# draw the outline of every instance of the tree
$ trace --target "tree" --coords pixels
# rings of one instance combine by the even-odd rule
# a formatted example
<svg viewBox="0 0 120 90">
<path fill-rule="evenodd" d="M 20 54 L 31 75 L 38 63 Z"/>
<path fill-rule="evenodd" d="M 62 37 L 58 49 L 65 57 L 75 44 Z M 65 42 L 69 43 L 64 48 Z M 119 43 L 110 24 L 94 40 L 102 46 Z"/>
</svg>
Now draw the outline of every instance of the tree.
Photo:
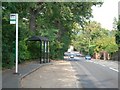
<svg viewBox="0 0 120 90">
<path fill-rule="evenodd" d="M 116 38 L 116 42 L 118 46 L 118 61 L 120 61 L 120 17 L 119 15 L 119 19 L 117 23 L 117 32 L 115 36 Z"/>
<path fill-rule="evenodd" d="M 80 37 L 76 37 L 76 39 L 79 38 L 81 38 L 81 40 L 77 40 L 75 41 L 80 41 L 81 45 L 79 45 L 83 47 L 84 45 L 85 53 L 89 53 L 90 55 L 90 50 L 92 49 L 89 49 L 95 46 L 95 40 L 99 37 L 101 36 L 101 32 L 100 34 L 101 28 L 100 24 L 94 21 L 92 22 L 88 22 L 84 28 L 84 30 L 81 30 L 81 33 L 77 35 Z M 93 52 L 92 50 L 91 54 Z M 81 41 L 82 41 L 82 42 L 81 43 Z M 85 47 L 86 47 L 86 48 L 85 49 Z"/>
<path fill-rule="evenodd" d="M 117 24 L 117 29 L 116 38 L 116 42 L 118 45 L 119 47 L 120 45 L 119 46 L 120 42 L 120 17 Z"/>
<path fill-rule="evenodd" d="M 86 25 L 86 28 L 85 26 L 83 31 L 82 29 L 81 31 L 78 35 L 73 42 L 74 45 L 76 49 L 77 49 L 85 53 L 86 54 L 88 54 L 93 55 L 95 52 L 98 53 L 102 51 L 106 51 L 110 54 L 111 54 L 117 51 L 118 50 L 117 45 L 115 42 L 115 31 L 110 31 L 103 28 L 102 28 L 100 24 L 94 21 L 90 22 L 89 21 Z"/>
<path fill-rule="evenodd" d="M 18 13 L 19 15 L 19 54 L 20 54 L 19 58 L 19 62 L 25 61 L 27 59 L 37 58 L 37 54 L 36 54 L 38 46 L 37 44 L 27 44 L 26 41 L 29 37 L 35 35 L 48 37 L 50 41 L 50 58 L 53 59 L 57 58 L 61 58 L 63 57 L 63 53 L 67 50 L 71 42 L 71 39 L 74 38 L 74 31 L 76 27 L 75 28 L 74 24 L 77 23 L 82 27 L 84 27 L 85 23 L 92 15 L 91 13 L 92 11 L 91 7 L 94 5 L 101 5 L 101 3 L 95 2 L 78 2 L 80 3 L 74 2 L 49 2 L 51 3 L 43 2 L 32 2 L 34 3 L 29 2 L 23 3 L 25 2 L 19 2 L 21 3 L 15 2 L 3 2 L 2 7 L 2 20 L 3 24 L 2 22 L 3 29 L 2 27 L 3 40 L 2 49 L 3 47 L 2 53 L 3 51 L 3 66 L 9 65 L 12 66 L 14 65 L 15 55 L 15 26 L 9 24 L 9 17 L 10 13 Z M 30 48 L 36 48 L 36 49 L 35 51 L 31 51 Z"/>
</svg>

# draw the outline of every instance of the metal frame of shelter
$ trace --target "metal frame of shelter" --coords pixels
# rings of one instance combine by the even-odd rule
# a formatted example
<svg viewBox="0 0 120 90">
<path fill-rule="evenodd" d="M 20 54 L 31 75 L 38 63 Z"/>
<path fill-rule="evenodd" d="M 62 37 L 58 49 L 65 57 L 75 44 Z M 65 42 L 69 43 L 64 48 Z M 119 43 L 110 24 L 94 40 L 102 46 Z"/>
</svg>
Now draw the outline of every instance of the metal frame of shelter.
<svg viewBox="0 0 120 90">
<path fill-rule="evenodd" d="M 49 42 L 48 38 L 39 36 L 33 36 L 27 39 L 29 40 L 26 41 L 39 41 L 40 43 L 40 63 L 46 63 L 50 62 L 49 57 Z"/>
</svg>

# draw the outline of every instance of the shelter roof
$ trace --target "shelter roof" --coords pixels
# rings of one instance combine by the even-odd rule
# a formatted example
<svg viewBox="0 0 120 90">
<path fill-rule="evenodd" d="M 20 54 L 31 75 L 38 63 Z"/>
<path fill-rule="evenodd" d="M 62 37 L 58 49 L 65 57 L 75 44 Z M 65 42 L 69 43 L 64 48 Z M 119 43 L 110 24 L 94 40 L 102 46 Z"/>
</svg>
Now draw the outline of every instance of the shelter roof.
<svg viewBox="0 0 120 90">
<path fill-rule="evenodd" d="M 40 36 L 33 36 L 29 38 L 28 37 L 28 41 L 48 41 L 48 38 Z"/>
</svg>

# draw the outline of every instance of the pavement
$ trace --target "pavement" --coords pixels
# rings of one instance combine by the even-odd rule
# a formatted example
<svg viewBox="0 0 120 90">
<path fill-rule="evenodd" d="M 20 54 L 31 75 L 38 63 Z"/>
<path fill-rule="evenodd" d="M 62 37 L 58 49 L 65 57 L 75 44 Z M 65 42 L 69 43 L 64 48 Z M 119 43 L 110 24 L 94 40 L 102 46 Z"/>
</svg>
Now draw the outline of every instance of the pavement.
<svg viewBox="0 0 120 90">
<path fill-rule="evenodd" d="M 37 70 L 39 70 L 40 67 L 51 64 L 53 63 L 49 63 L 39 64 L 39 62 L 33 61 L 34 62 L 25 63 L 21 65 L 19 65 L 19 71 L 18 69 L 19 73 L 20 74 L 14 74 L 15 70 L 15 68 L 7 70 L 4 70 L 2 73 L 2 88 L 21 88 L 21 80 L 25 78 L 27 77 L 25 76 L 28 76 L 32 73 Z M 118 69 L 118 62 L 116 61 L 100 60 L 98 60 L 92 59 L 94 60 L 89 61 L 94 63 L 100 65 L 104 67 L 108 67 L 108 68 L 117 72 L 119 72 Z M 60 68 L 57 69 L 60 70 Z M 56 77 L 55 75 L 54 77 Z"/>
<path fill-rule="evenodd" d="M 45 63 L 41 64 L 37 61 L 31 61 L 33 62 L 29 62 L 22 64 L 21 64 L 17 67 L 19 67 L 18 73 L 20 74 L 14 74 L 15 70 L 15 68 L 2 71 L 2 87 L 3 89 L 1 90 L 4 90 L 4 88 L 20 88 L 21 87 L 20 83 L 22 78 L 23 78 L 35 71 L 41 67 L 45 65 L 51 64 L 49 63 Z"/>
<path fill-rule="evenodd" d="M 100 88 L 107 90 L 118 90 L 118 72 L 115 71 L 108 68 L 109 67 L 104 67 L 99 64 L 94 63 L 83 59 L 82 57 L 81 59 L 76 61 L 77 60 L 68 61 L 70 60 L 59 61 L 53 62 L 52 65 L 47 65 L 41 68 L 40 68 L 26 77 L 21 80 L 21 88 L 84 88 L 83 90 L 87 88 L 89 88 L 86 90 L 90 90 L 88 89 L 91 88 L 91 90 L 93 90 L 93 88 Z M 100 89 L 96 89 L 98 90 Z"/>
<path fill-rule="evenodd" d="M 40 68 L 26 77 L 21 80 L 21 88 L 77 88 L 77 79 L 75 75 L 76 74 L 72 67 L 70 62 L 68 61 L 59 60 L 57 61 L 53 61 L 52 65 L 47 65 L 41 68 Z"/>
</svg>

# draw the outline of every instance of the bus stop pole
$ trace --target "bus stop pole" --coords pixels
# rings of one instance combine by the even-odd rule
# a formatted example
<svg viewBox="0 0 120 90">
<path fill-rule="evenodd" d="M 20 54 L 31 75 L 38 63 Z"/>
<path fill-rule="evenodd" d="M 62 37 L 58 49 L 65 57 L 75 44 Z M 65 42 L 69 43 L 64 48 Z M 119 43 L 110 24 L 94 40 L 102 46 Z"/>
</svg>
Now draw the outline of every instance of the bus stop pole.
<svg viewBox="0 0 120 90">
<path fill-rule="evenodd" d="M 16 72 L 14 73 L 18 73 L 18 14 L 16 14 Z"/>
</svg>

